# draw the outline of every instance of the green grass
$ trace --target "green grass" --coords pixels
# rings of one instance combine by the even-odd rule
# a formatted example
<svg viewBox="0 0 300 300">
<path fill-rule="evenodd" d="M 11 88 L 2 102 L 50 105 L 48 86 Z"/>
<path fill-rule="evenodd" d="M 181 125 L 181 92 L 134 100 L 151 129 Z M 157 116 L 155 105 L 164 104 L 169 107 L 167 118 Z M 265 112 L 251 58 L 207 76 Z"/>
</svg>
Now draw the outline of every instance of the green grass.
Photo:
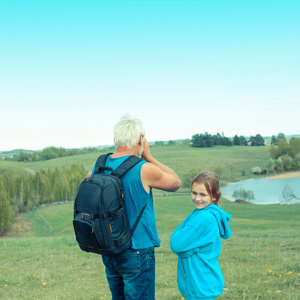
<svg viewBox="0 0 300 300">
<path fill-rule="evenodd" d="M 42 169 L 46 170 L 51 169 L 55 169 L 56 167 L 61 168 L 65 166 L 69 167 L 74 164 L 83 164 L 85 168 L 89 170 L 92 168 L 93 164 L 98 156 L 99 155 L 108 152 L 98 151 L 100 152 L 95 152 L 84 154 L 65 157 L 54 159 L 44 161 L 32 162 L 22 162 L 4 161 L 0 161 L 0 167 L 5 168 L 11 170 L 16 173 L 17 172 L 25 172 L 32 171 L 34 172 L 39 171 Z"/>
<path fill-rule="evenodd" d="M 18 217 L 8 235 L 0 240 L 0 299 L 110 299 L 110 293 L 106 281 L 104 268 L 100 256 L 86 253 L 80 250 L 75 240 L 72 224 L 73 209 L 71 203 L 38 208 Z M 223 243 L 220 263 L 226 282 L 225 290 L 218 299 L 300 299 L 299 285 L 300 281 L 299 252 L 300 206 L 254 205 L 233 203 L 223 200 L 223 208 L 234 216 L 231 221 L 232 237 Z M 183 145 L 176 146 L 152 147 L 151 151 L 153 156 L 176 171 L 181 179 L 184 175 L 192 170 L 199 172 L 216 165 L 226 167 L 220 181 L 226 182 L 254 177 L 250 169 L 256 166 L 265 167 L 269 158 L 269 147 L 216 147 L 199 149 Z M 156 299 L 182 299 L 176 284 L 176 270 L 177 256 L 170 251 L 169 238 L 173 231 L 193 209 L 189 196 L 182 196 L 155 197 L 155 207 L 158 231 L 161 239 L 161 247 L 156 250 Z M 98 152 L 32 163 L 24 163 L 0 161 L 0 169 L 6 168 L 16 173 L 60 168 L 74 164 L 83 164 L 87 171 L 91 169 L 97 157 L 104 152 Z M 245 172 L 244 177 L 241 171 Z"/>
<path fill-rule="evenodd" d="M 110 294 L 106 281 L 104 268 L 100 256 L 86 253 L 80 250 L 75 240 L 72 225 L 73 204 L 63 204 L 38 208 L 21 216 L 7 237 L 0 239 L 0 299 L 110 299 Z M 299 216 L 300 206 L 254 205 L 234 203 L 224 200 L 221 207 L 233 215 L 230 224 L 232 231 L 232 235 L 230 239 L 222 243 L 222 252 L 219 260 L 226 282 L 224 293 L 217 299 L 300 299 L 300 242 L 299 236 L 300 222 Z M 193 209 L 189 196 L 155 197 L 155 207 L 158 231 L 161 239 L 161 247 L 156 250 L 156 298 L 163 300 L 182 299 L 177 287 L 176 278 L 177 256 L 170 251 L 169 238 L 173 231 Z"/>
<path fill-rule="evenodd" d="M 173 146 L 151 147 L 151 152 L 153 156 L 161 162 L 173 168 L 182 180 L 183 175 L 193 170 L 197 172 L 209 169 L 217 165 L 225 168 L 221 178 L 222 182 L 227 182 L 231 180 L 236 180 L 245 179 L 253 176 L 251 169 L 256 166 L 265 167 L 270 157 L 269 152 L 270 146 L 258 147 L 247 147 L 233 146 L 229 147 L 223 146 L 217 146 L 210 148 L 195 148 L 188 145 L 177 145 Z M 53 169 L 56 167 L 61 168 L 65 166 L 69 167 L 73 164 L 82 164 L 87 170 L 91 169 L 98 156 L 106 152 L 102 150 L 98 152 L 72 156 L 38 162 L 18 162 L 0 161 L 0 169 L 5 168 L 12 170 L 16 173 L 19 172 L 35 172 L 41 170 Z M 246 172 L 243 177 L 242 171 Z"/>
</svg>

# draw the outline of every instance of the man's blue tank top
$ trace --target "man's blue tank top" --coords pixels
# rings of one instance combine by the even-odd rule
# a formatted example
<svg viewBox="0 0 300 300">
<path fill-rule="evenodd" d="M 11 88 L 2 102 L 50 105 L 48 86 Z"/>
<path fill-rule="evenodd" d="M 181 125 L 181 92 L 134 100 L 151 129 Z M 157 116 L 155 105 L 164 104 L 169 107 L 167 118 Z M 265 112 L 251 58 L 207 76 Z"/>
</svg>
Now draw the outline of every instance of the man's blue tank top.
<svg viewBox="0 0 300 300">
<path fill-rule="evenodd" d="M 132 228 L 135 221 L 144 206 L 146 205 L 145 209 L 132 237 L 132 249 L 143 249 L 151 247 L 160 247 L 160 240 L 158 236 L 156 225 L 152 192 L 149 193 L 145 190 L 141 180 L 141 171 L 142 165 L 147 162 L 143 160 L 136 165 L 124 174 L 121 178 L 123 184 L 126 206 L 130 227 Z M 105 166 L 115 169 L 124 161 L 130 156 L 125 156 L 117 158 L 112 158 L 109 156 L 106 162 Z M 94 168 L 92 173 L 94 173 Z"/>
</svg>

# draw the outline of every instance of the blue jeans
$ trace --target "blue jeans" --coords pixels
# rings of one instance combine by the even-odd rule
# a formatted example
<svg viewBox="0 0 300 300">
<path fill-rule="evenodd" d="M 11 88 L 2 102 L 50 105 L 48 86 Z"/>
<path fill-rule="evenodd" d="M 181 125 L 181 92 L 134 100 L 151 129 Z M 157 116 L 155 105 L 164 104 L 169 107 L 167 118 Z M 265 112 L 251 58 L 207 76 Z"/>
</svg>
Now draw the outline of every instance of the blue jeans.
<svg viewBox="0 0 300 300">
<path fill-rule="evenodd" d="M 106 268 L 106 273 L 107 279 L 112 296 L 112 300 L 155 300 L 155 262 L 154 247 L 139 250 L 129 249 L 115 258 L 102 256 L 103 262 Z"/>
</svg>

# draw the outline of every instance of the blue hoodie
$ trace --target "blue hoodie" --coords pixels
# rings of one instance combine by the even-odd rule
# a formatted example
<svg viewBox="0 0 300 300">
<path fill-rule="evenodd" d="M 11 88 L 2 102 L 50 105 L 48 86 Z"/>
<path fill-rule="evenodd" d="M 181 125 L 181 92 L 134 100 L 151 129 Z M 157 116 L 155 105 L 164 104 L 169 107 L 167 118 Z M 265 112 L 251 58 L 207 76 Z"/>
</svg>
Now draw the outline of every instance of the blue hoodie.
<svg viewBox="0 0 300 300">
<path fill-rule="evenodd" d="M 218 261 L 221 251 L 221 238 L 226 239 L 230 238 L 231 232 L 229 225 L 230 215 L 214 204 L 212 204 L 203 209 L 196 209 L 186 218 L 182 224 L 177 227 L 171 237 L 171 248 L 174 253 L 178 255 L 177 276 L 178 288 L 182 295 L 188 300 L 194 300 L 198 299 L 205 300 L 209 300 L 214 299 L 222 293 L 224 286 L 224 279 Z"/>
</svg>

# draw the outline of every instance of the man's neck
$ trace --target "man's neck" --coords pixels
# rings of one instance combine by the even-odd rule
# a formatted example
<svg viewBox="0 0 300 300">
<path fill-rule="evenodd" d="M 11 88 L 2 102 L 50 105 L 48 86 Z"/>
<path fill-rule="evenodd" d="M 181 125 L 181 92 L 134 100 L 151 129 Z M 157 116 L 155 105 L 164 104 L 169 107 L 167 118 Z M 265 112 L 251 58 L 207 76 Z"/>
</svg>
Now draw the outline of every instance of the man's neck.
<svg viewBox="0 0 300 300">
<path fill-rule="evenodd" d="M 133 155 L 138 156 L 139 152 L 139 147 L 137 144 L 137 146 L 132 148 L 122 147 L 118 147 L 115 152 L 111 155 L 112 158 L 116 158 L 121 157 L 128 155 Z"/>
</svg>

